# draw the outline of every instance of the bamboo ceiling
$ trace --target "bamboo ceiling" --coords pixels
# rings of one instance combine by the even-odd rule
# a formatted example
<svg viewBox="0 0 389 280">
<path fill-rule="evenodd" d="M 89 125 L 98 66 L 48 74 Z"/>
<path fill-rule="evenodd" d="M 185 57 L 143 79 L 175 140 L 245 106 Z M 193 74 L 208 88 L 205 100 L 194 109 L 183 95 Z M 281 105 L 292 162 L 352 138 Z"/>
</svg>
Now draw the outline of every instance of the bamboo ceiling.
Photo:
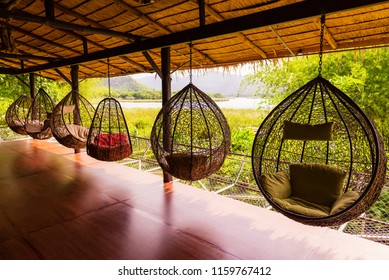
<svg viewBox="0 0 389 280">
<path fill-rule="evenodd" d="M 160 67 L 160 48 L 171 45 L 171 69 L 189 69 L 189 41 L 193 41 L 193 68 L 202 68 L 233 65 L 247 62 L 315 53 L 319 52 L 320 10 L 326 12 L 324 51 L 329 51 L 389 45 L 389 1 L 360 1 L 280 0 L 209 0 L 201 1 L 162 0 L 147 4 L 142 4 L 134 0 L 92 0 L 88 1 L 64 0 L 0 0 L 0 25 L 2 37 L 0 55 L 0 73 L 20 74 L 34 71 L 49 78 L 58 79 L 70 76 L 70 64 L 80 64 L 79 78 L 103 77 L 107 75 L 107 57 L 111 56 L 110 61 L 110 75 L 121 75 L 131 73 L 154 72 Z"/>
</svg>

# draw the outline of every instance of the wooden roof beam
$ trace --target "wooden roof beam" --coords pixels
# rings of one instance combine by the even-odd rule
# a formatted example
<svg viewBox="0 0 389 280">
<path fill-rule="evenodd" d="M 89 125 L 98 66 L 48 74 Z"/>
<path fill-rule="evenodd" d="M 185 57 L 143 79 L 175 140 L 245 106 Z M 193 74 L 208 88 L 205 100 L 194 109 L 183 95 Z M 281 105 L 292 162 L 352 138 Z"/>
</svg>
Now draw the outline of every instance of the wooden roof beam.
<svg viewBox="0 0 389 280">
<path fill-rule="evenodd" d="M 170 34 L 172 32 L 171 31 L 152 19 L 152 18 L 144 14 L 128 4 L 122 0 L 113 0 L 115 4 L 122 8 L 124 11 L 128 11 L 131 15 L 134 15 L 138 17 L 144 21 L 150 24 L 155 27 L 159 30 L 162 31 L 166 34 Z"/>
<path fill-rule="evenodd" d="M 292 55 L 293 56 L 295 56 L 294 52 L 292 51 L 286 43 L 280 36 L 272 26 L 270 26 L 270 28 L 272 31 L 276 36 L 282 43 L 286 48 Z"/>
<path fill-rule="evenodd" d="M 86 23 L 101 29 L 106 29 L 104 26 L 97 22 L 79 14 L 69 9 L 58 3 L 54 3 L 54 8 L 59 10 L 64 13 L 68 15 L 70 15 L 76 18 L 77 19 L 84 21 Z M 48 1 L 46 0 L 39 0 L 42 2 Z"/>
<path fill-rule="evenodd" d="M 71 36 L 82 41 L 83 43 L 83 54 L 86 55 L 89 53 L 87 46 L 87 44 L 89 44 L 103 50 L 107 50 L 107 48 L 76 33 L 72 31 L 68 30 L 62 30 L 62 31 Z M 136 68 L 142 71 L 150 71 L 146 67 L 122 55 L 121 54 L 120 58 L 125 61 L 131 64 Z M 99 61 L 103 63 L 106 64 L 108 63 L 104 60 Z M 114 65 L 110 65 L 115 68 L 120 69 Z"/>
<path fill-rule="evenodd" d="M 337 43 L 334 38 L 332 34 L 329 30 L 325 24 L 324 25 L 324 37 L 331 47 L 333 49 L 337 49 Z M 320 31 L 321 27 L 321 19 L 319 18 L 313 21 L 317 29 L 318 28 Z"/>
<path fill-rule="evenodd" d="M 160 68 L 157 65 L 153 59 L 147 51 L 143 51 L 142 53 L 143 55 L 147 60 L 156 72 L 161 79 L 163 78 L 162 76 L 162 72 Z"/>
<path fill-rule="evenodd" d="M 163 26 L 154 20 L 150 17 L 144 14 L 131 6 L 122 0 L 114 0 L 115 4 L 119 6 L 129 13 L 138 17 L 149 24 L 166 34 L 172 34 L 172 32 L 167 28 Z M 192 49 L 194 53 L 195 53 L 200 56 L 205 60 L 214 63 L 214 61 L 208 56 L 199 50 L 194 47 Z"/>
<path fill-rule="evenodd" d="M 23 60 L 35 60 L 46 61 L 50 61 L 54 59 L 52 58 L 40 56 L 38 56 L 27 54 L 16 54 L 6 53 L 0 52 L 0 58 L 4 57 L 9 58 Z"/>
<path fill-rule="evenodd" d="M 200 26 L 205 26 L 206 23 L 205 4 L 204 0 L 196 0 L 198 1 L 199 15 Z"/>
<path fill-rule="evenodd" d="M 317 6 L 317 1 L 311 0 L 304 1 L 239 17 L 219 22 L 208 24 L 207 28 L 199 27 L 193 28 L 154 38 L 146 39 L 142 41 L 135 41 L 134 43 L 116 47 L 107 50 L 99 51 L 76 57 L 28 68 L 18 70 L 17 74 L 28 73 L 46 69 L 50 69 L 74 64 L 78 64 L 109 57 L 117 56 L 170 46 L 186 43 L 187 42 L 201 40 L 223 35 L 239 32 L 256 28 L 261 28 L 294 21 L 304 19 L 317 17 L 324 13 L 329 14 L 376 4 L 388 3 L 388 0 L 383 1 L 375 0 L 361 0 L 347 1 L 323 2 L 322 6 Z"/>
<path fill-rule="evenodd" d="M 21 78 L 19 76 L 15 75 L 14 77 L 18 80 L 24 85 L 28 88 L 29 88 L 29 84 Z"/>
<path fill-rule="evenodd" d="M 72 85 L 72 83 L 70 79 L 57 68 L 54 69 L 56 73 L 64 79 L 68 84 Z"/>
<path fill-rule="evenodd" d="M 21 0 L 12 0 L 6 5 L 5 9 L 9 11 L 13 9 Z"/>
<path fill-rule="evenodd" d="M 61 48 L 79 55 L 83 54 L 82 53 L 71 48 L 67 47 L 64 46 L 53 41 L 45 39 L 34 34 L 30 32 L 24 31 L 24 30 L 17 27 L 11 27 L 13 28 L 17 31 L 25 35 L 48 44 L 52 45 L 56 47 Z M 63 31 L 71 33 L 68 35 L 77 36 L 84 38 L 83 36 L 71 32 L 66 30 Z M 63 58 L 60 56 L 55 54 L 55 57 L 52 57 L 45 59 L 48 60 L 52 60 L 56 58 L 58 59 Z M 23 44 L 30 47 L 32 49 L 34 48 L 30 46 L 31 45 L 24 43 L 19 42 L 21 41 L 16 42 L 19 44 Z M 86 68 L 92 70 L 91 68 L 84 66 Z M 40 48 L 39 51 L 43 51 Z M 101 62 L 105 63 L 105 60 Z M 118 68 L 120 70 L 124 70 L 119 68 Z"/>
<path fill-rule="evenodd" d="M 203 4 L 206 12 L 215 19 L 220 22 L 225 20 L 225 18 L 221 15 L 209 5 L 205 3 L 204 2 L 203 0 L 191 0 L 192 3 L 199 6 L 199 10 L 200 8 L 200 2 L 203 2 Z M 245 44 L 258 54 L 263 58 L 267 58 L 267 56 L 265 52 L 245 36 L 241 33 L 237 33 L 238 38 L 240 38 L 243 42 Z"/>
<path fill-rule="evenodd" d="M 59 10 L 66 14 L 70 15 L 76 18 L 99 28 L 103 28 L 104 29 L 105 27 L 99 23 L 81 15 L 57 3 L 54 3 L 54 7 Z M 88 54 L 89 53 L 88 48 L 88 43 L 97 47 L 101 49 L 108 49 L 101 45 L 94 42 L 74 32 L 66 30 L 61 30 L 64 32 L 80 40 L 82 40 L 83 44 L 83 49 L 84 55 Z M 150 70 L 138 63 L 124 56 L 119 56 L 121 59 L 129 63 L 139 70 L 147 72 Z M 46 0 L 41 0 L 42 3 Z M 107 62 L 103 61 L 101 62 L 105 63 Z M 134 41 L 132 40 L 126 40 L 129 41 Z"/>
<path fill-rule="evenodd" d="M 51 20 L 55 19 L 54 2 L 53 0 L 44 0 L 45 11 L 45 15 L 47 19 Z"/>
<path fill-rule="evenodd" d="M 34 14 L 15 12 L 17 11 L 9 11 L 0 9 L 0 18 L 6 19 L 6 20 L 10 19 L 20 21 L 28 22 L 32 22 L 53 27 L 53 28 L 57 28 L 76 31 L 83 33 L 95 34 L 99 34 L 111 37 L 116 37 L 121 38 L 127 40 L 138 40 L 143 38 L 132 34 L 123 33 L 106 29 L 97 28 L 89 26 L 84 26 L 76 24 L 70 23 L 65 22 L 53 19 L 49 19 L 45 17 L 41 17 L 33 15 Z"/>
</svg>

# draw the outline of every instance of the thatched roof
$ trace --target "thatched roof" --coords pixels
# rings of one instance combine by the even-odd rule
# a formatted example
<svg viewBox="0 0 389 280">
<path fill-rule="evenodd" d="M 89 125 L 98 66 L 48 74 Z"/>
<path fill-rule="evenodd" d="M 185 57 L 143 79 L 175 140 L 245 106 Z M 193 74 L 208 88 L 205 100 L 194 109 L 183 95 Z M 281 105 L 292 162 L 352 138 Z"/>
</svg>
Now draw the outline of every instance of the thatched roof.
<svg viewBox="0 0 389 280">
<path fill-rule="evenodd" d="M 20 74 L 35 71 L 46 77 L 61 79 L 60 72 L 69 78 L 69 64 L 80 64 L 80 78 L 107 76 L 107 57 L 113 55 L 110 59 L 112 76 L 130 73 L 155 72 L 151 60 L 160 68 L 160 48 L 171 44 L 171 70 L 189 68 L 189 51 L 188 42 L 193 40 L 193 67 L 200 68 L 234 65 L 246 62 L 314 53 L 318 53 L 319 47 L 320 15 L 322 10 L 326 13 L 324 51 L 360 48 L 375 46 L 384 46 L 389 44 L 389 1 L 319 1 L 279 0 L 205 0 L 203 9 L 200 1 L 162 0 L 147 4 L 138 3 L 150 1 L 120 0 L 92 0 L 88 1 L 64 0 L 47 1 L 41 0 L 0 0 L 0 21 L 2 33 L 10 37 L 10 44 L 1 44 L 4 50 L 0 50 L 0 73 Z M 55 66 L 58 70 L 48 69 Z"/>
</svg>

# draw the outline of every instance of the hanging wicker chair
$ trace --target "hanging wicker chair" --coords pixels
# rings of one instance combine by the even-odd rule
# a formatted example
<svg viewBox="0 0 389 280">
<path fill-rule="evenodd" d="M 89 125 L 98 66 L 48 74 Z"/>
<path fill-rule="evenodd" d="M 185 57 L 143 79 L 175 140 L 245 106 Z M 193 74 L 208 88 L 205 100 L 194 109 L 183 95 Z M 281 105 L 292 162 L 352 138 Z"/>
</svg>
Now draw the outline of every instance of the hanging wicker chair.
<svg viewBox="0 0 389 280">
<path fill-rule="evenodd" d="M 155 156 L 162 169 L 174 176 L 180 179 L 192 181 L 202 179 L 210 175 L 219 170 L 229 152 L 231 135 L 227 121 L 220 109 L 215 102 L 204 93 L 191 83 L 190 83 L 168 101 L 163 107 L 159 113 L 154 123 L 151 134 L 151 145 Z"/>
<path fill-rule="evenodd" d="M 88 155 L 99 160 L 106 161 L 117 161 L 129 157 L 132 153 L 132 146 L 130 136 L 127 125 L 120 103 L 113 98 L 109 97 L 104 99 L 99 103 L 92 121 L 89 132 L 86 147 Z"/>
<path fill-rule="evenodd" d="M 374 125 L 364 113 L 348 96 L 320 75 L 293 93 L 284 100 L 268 115 L 259 128 L 254 141 L 252 153 L 252 163 L 255 179 L 263 195 L 275 209 L 292 219 L 305 224 L 320 226 L 338 225 L 357 217 L 364 212 L 376 201 L 384 184 L 387 160 L 382 140 Z"/>
<path fill-rule="evenodd" d="M 27 133 L 25 129 L 25 120 L 26 120 L 29 109 L 31 106 L 32 102 L 32 98 L 31 98 L 26 95 L 21 95 L 18 99 L 13 102 L 8 108 L 6 112 L 6 120 L 8 125 L 10 129 L 19 134 L 23 135 L 27 135 Z"/>
<path fill-rule="evenodd" d="M 50 124 L 50 122 L 55 104 L 51 98 L 46 92 L 45 90 L 41 88 L 36 95 L 33 100 L 30 109 L 29 109 L 25 123 L 25 129 L 28 135 L 35 139 L 39 139 L 41 140 L 50 138 L 52 135 Z"/>
<path fill-rule="evenodd" d="M 89 131 L 95 111 L 94 106 L 83 97 L 83 96 L 72 91 L 63 98 L 55 107 L 53 112 L 53 116 L 51 120 L 51 127 L 53 135 L 59 143 L 67 147 L 75 149 L 85 149 Z"/>
</svg>

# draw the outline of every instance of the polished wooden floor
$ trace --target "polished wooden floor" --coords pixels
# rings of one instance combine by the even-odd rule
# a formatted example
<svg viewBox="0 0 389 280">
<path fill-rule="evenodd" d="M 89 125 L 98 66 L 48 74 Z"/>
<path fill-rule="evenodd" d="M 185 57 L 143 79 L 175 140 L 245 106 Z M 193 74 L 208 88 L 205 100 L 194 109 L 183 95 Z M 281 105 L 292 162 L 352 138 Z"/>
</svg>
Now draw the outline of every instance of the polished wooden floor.
<svg viewBox="0 0 389 280">
<path fill-rule="evenodd" d="M 329 229 L 304 226 L 273 212 L 177 183 L 171 188 L 164 188 L 160 177 L 117 164 L 98 161 L 83 153 L 74 154 L 72 150 L 51 141 L 22 140 L 0 143 L 0 259 L 187 259 L 385 259 L 389 259 L 389 247 Z"/>
</svg>

